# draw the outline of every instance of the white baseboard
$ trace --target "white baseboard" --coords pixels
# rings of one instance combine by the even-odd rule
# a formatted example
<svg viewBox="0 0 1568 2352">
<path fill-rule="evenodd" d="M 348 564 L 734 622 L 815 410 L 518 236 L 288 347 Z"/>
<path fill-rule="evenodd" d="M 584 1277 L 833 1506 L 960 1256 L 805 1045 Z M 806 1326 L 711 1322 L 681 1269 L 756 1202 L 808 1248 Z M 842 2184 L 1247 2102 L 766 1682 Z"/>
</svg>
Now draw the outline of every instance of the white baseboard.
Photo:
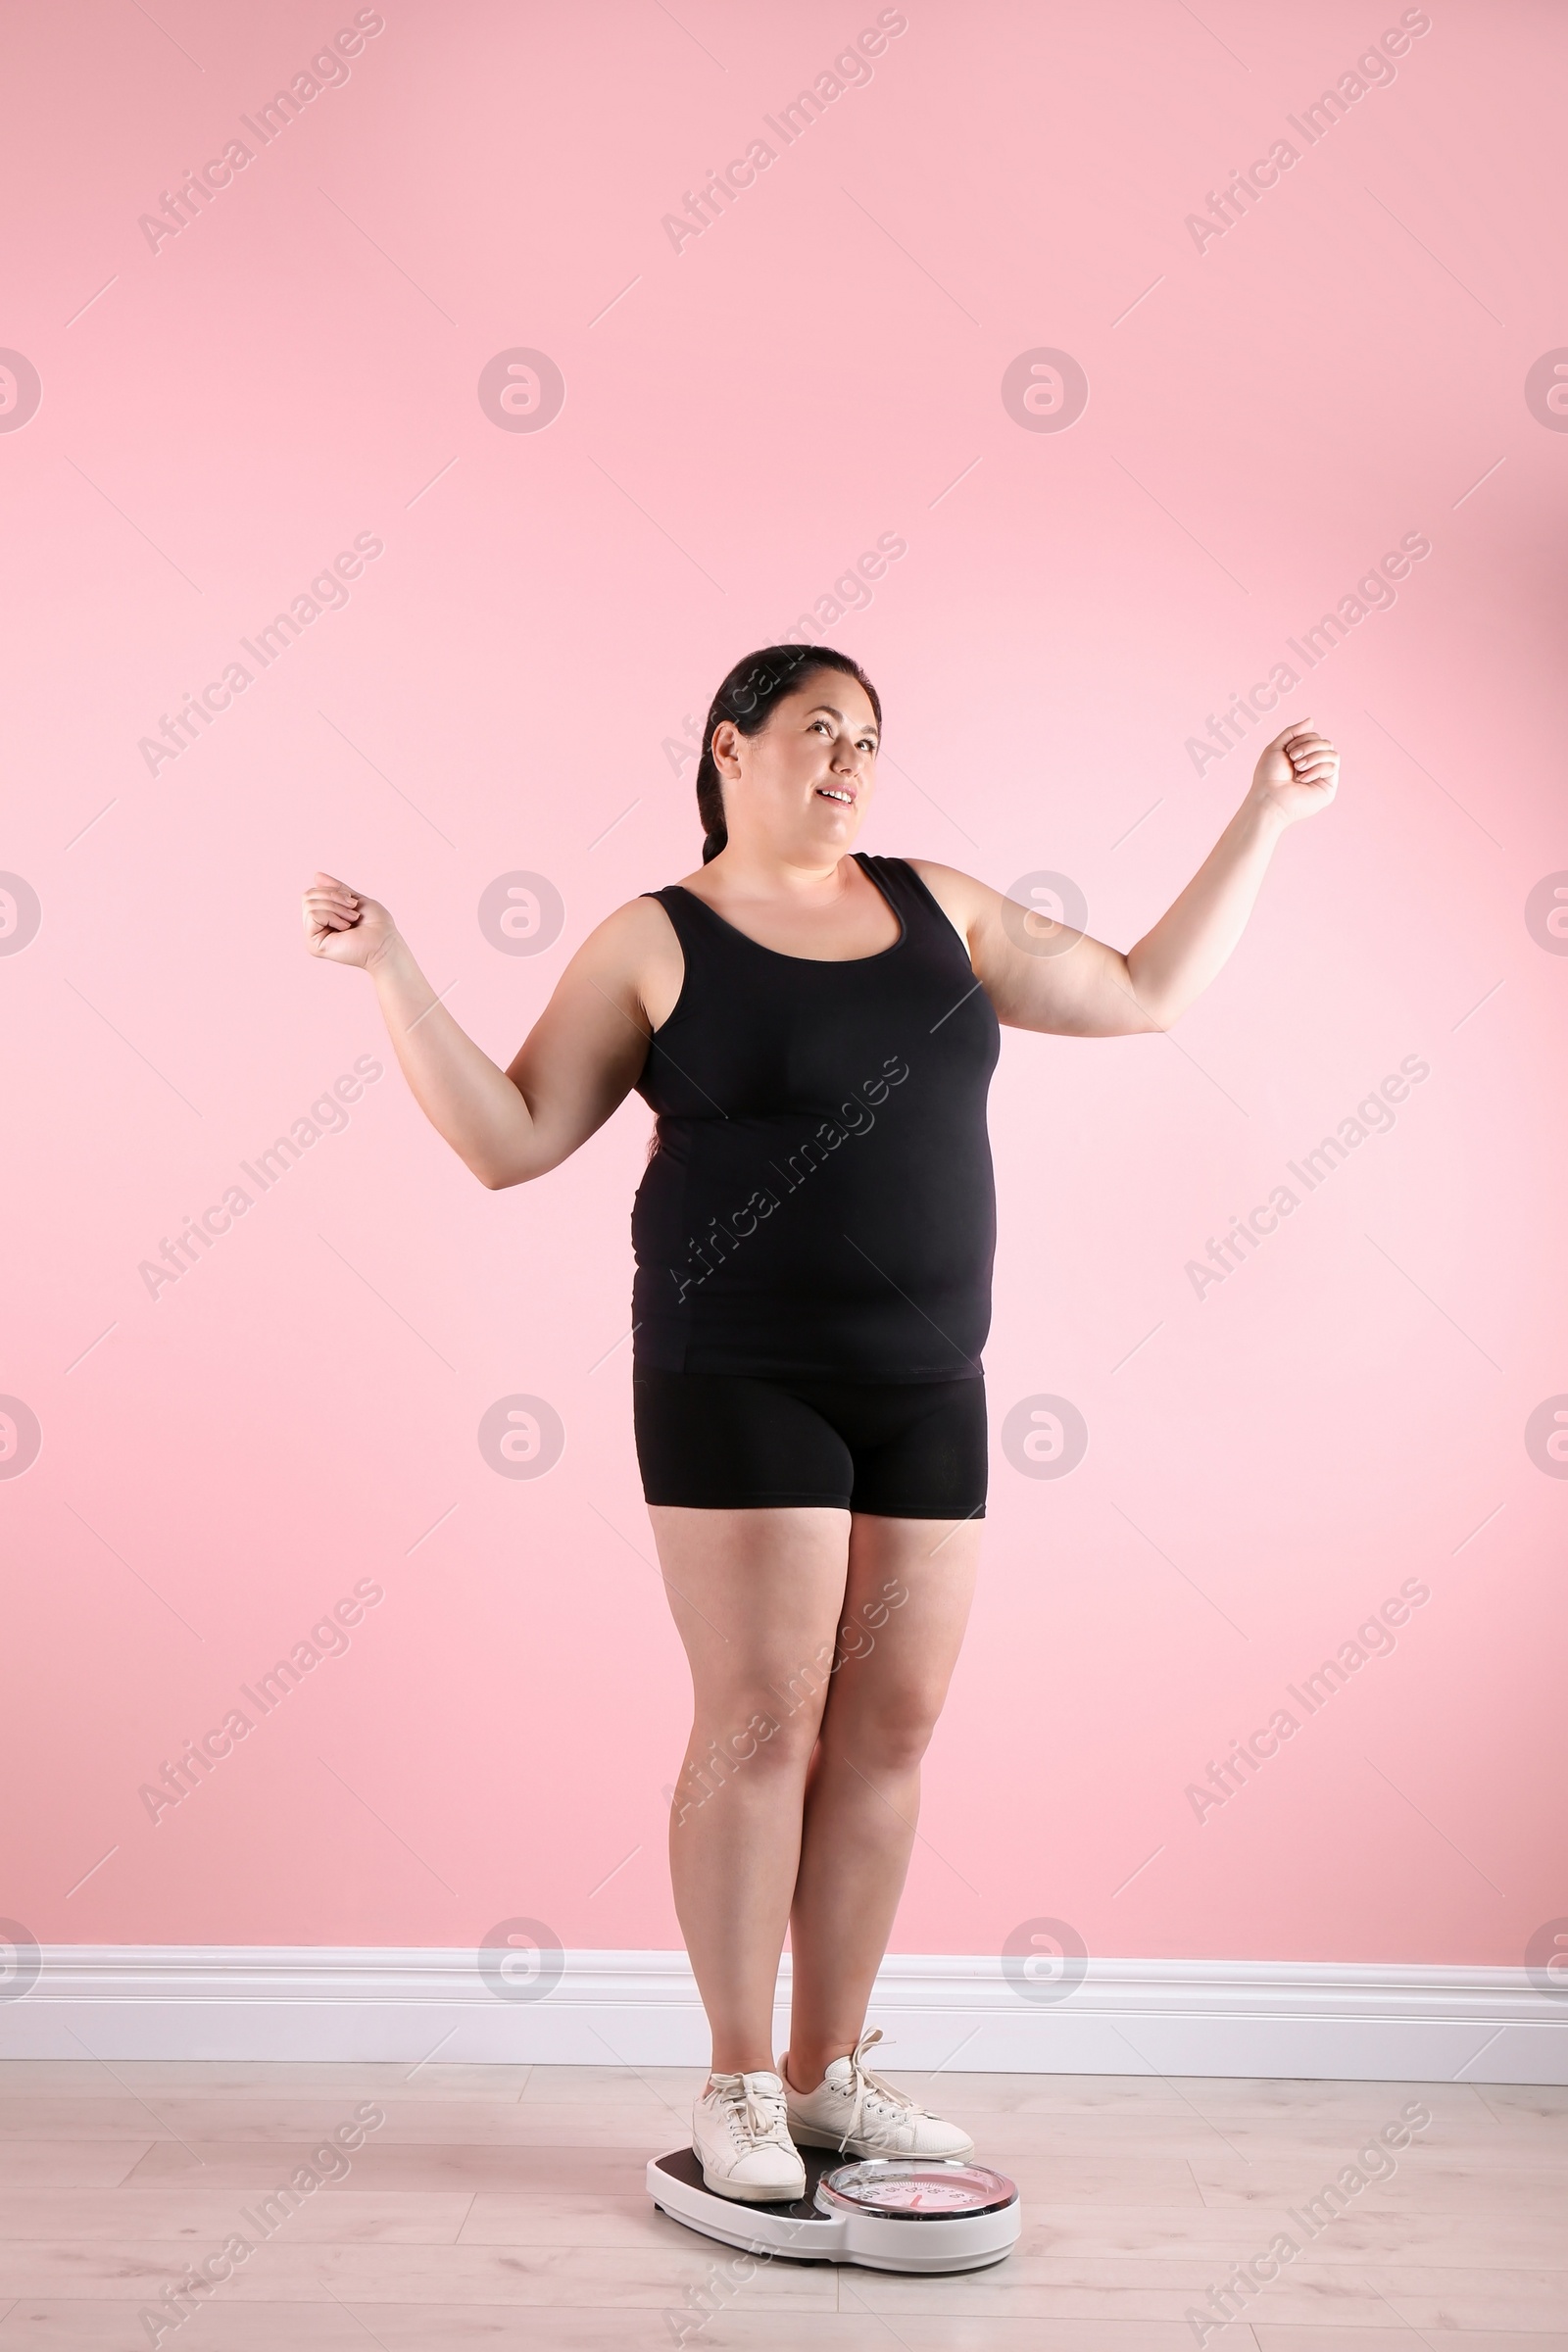
<svg viewBox="0 0 1568 2352">
<path fill-rule="evenodd" d="M 889 1955 L 878 1981 L 869 2020 L 885 2029 L 879 2061 L 891 2071 L 954 2066 L 957 2071 L 1535 2083 L 1568 2083 L 1568 1998 L 1540 1988 L 1523 1969 L 1223 1961 L 1094 1960 L 1068 1995 L 1049 2002 L 1015 1988 L 996 1957 Z M 702 2011 L 684 1952 L 568 1951 L 557 1983 L 520 1999 L 493 1990 L 472 1949 L 46 1945 L 39 1979 L 23 1997 L 0 1998 L 0 2056 L 102 2059 L 528 2062 L 638 2066 L 704 2065 L 710 2055 Z"/>
</svg>

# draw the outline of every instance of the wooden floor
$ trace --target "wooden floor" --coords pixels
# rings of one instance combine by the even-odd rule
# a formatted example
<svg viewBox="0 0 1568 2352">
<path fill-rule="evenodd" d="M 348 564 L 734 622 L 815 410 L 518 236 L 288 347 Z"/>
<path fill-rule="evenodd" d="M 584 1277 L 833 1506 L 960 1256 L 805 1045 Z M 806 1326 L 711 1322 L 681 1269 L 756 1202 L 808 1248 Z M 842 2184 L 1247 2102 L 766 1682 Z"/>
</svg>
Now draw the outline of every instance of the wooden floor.
<svg viewBox="0 0 1568 2352">
<path fill-rule="evenodd" d="M 1301 2250 L 1200 2339 L 1218 2352 L 1568 2352 L 1568 2090 L 1461 2084 L 1338 2083 L 982 2075 L 893 2078 L 974 2130 L 980 2155 L 1019 2180 L 1025 2216 L 1020 2249 L 997 2270 L 927 2279 L 775 2261 L 737 2280 L 726 2250 L 653 2213 L 642 2188 L 645 2160 L 686 2138 L 697 2071 L 377 2065 L 92 2063 L 0 2064 L 0 2352 L 28 2347 L 117 2352 L 157 2342 L 190 2352 L 438 2352 L 464 2347 L 670 2347 L 683 2319 L 698 2352 L 1173 2352 L 1200 2341 L 1189 2313 L 1285 2232 Z M 326 2181 L 270 2228 L 255 2209 L 365 2103 L 384 2114 L 339 2181 Z M 1313 2225 L 1301 2209 L 1418 2100 L 1432 2123 L 1335 2217 Z M 255 2248 L 230 2278 L 156 2338 L 141 2315 L 183 2271 L 237 2232 Z"/>
</svg>

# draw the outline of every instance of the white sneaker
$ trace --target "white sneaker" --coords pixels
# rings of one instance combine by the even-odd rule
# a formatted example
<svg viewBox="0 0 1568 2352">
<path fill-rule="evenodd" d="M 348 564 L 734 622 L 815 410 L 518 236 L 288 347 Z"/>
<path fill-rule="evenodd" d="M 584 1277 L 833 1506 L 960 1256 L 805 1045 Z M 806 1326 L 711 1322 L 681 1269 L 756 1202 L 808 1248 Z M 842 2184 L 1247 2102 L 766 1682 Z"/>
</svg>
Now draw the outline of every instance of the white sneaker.
<svg viewBox="0 0 1568 2352">
<path fill-rule="evenodd" d="M 790 2137 L 782 2080 L 772 2072 L 712 2074 L 693 2110 L 693 2151 L 701 2162 L 705 2185 L 711 2191 L 741 2201 L 764 2203 L 791 2201 L 806 2195 L 805 2166 Z"/>
<path fill-rule="evenodd" d="M 862 2063 L 862 2052 L 883 2037 L 879 2029 L 864 2034 L 852 2054 L 832 2061 L 822 2083 L 809 2093 L 799 2093 L 786 2081 L 784 2087 L 788 2125 L 792 2138 L 801 2144 L 830 2147 L 855 2158 L 906 2157 L 965 2159 L 974 2153 L 974 2140 L 957 2126 L 943 2121 L 871 2073 Z"/>
</svg>

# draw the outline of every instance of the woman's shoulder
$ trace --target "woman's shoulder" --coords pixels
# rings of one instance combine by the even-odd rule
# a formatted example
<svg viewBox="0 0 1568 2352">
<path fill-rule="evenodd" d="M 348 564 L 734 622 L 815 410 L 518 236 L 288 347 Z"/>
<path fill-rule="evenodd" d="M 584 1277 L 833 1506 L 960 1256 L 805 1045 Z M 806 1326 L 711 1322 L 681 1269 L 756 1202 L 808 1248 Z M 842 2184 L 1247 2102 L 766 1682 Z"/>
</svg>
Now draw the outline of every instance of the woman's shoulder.
<svg viewBox="0 0 1568 2352">
<path fill-rule="evenodd" d="M 671 917 L 658 896 L 649 891 L 624 903 L 603 917 L 585 937 L 575 954 L 588 967 L 602 976 L 607 971 L 625 978 L 641 973 L 649 956 L 662 961 L 680 955 L 677 936 Z"/>
<path fill-rule="evenodd" d="M 925 858 L 906 858 L 897 860 L 908 869 L 966 942 L 999 895 L 994 889 L 962 871 Z"/>
</svg>

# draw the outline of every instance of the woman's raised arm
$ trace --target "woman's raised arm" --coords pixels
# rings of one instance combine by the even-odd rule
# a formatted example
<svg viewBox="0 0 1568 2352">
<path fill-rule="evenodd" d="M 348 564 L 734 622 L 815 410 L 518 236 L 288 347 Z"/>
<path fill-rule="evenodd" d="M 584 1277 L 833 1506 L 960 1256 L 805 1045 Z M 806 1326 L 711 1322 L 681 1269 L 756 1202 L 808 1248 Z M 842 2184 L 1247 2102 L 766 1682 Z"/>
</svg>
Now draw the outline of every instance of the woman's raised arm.
<svg viewBox="0 0 1568 2352">
<path fill-rule="evenodd" d="M 330 875 L 318 872 L 303 896 L 306 948 L 319 957 L 365 969 L 370 975 L 399 1063 L 421 1109 L 479 1181 L 494 1190 L 529 1180 L 559 1165 L 606 1121 L 632 1088 L 642 1068 L 652 1024 L 643 1004 L 647 970 L 674 947 L 667 919 L 653 900 L 632 901 L 601 923 L 569 960 L 548 1004 L 508 1070 L 504 1071 L 470 1039 L 440 1002 L 384 906 Z"/>
<path fill-rule="evenodd" d="M 1107 1036 L 1168 1030 L 1223 967 L 1242 934 L 1278 838 L 1287 827 L 1332 804 L 1341 759 L 1330 741 L 1302 723 L 1287 728 L 1262 750 L 1249 794 L 1199 871 L 1157 922 L 1125 955 L 1065 923 L 1022 907 L 973 877 L 922 860 L 910 860 L 969 945 L 972 966 L 1004 1025 L 1068 1035 Z"/>
</svg>

